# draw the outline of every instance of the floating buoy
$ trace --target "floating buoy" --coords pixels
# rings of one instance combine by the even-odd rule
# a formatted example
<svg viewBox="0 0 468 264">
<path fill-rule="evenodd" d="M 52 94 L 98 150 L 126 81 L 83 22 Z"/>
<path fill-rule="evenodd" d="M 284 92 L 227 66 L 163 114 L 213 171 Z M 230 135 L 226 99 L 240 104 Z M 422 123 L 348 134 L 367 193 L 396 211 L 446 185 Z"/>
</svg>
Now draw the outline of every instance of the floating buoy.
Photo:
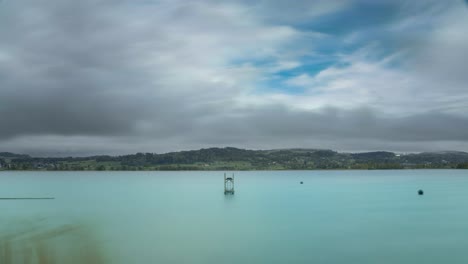
<svg viewBox="0 0 468 264">
<path fill-rule="evenodd" d="M 300 184 L 303 184 L 303 181 L 301 181 Z"/>
<path fill-rule="evenodd" d="M 419 190 L 418 193 L 418 195 L 423 195 L 424 193 L 424 191 L 423 190 Z"/>
</svg>

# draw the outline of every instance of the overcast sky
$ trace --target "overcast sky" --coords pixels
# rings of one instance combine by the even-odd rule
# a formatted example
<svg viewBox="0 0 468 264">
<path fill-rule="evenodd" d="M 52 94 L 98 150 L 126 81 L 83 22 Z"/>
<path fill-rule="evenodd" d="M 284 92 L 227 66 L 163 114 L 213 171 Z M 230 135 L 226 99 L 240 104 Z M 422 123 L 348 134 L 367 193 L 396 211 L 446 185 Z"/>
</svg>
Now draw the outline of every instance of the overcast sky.
<svg viewBox="0 0 468 264">
<path fill-rule="evenodd" d="M 299 147 L 308 148 L 327 148 L 342 151 L 387 150 L 401 152 L 452 150 L 468 151 L 468 4 L 462 0 L 430 0 L 410 1 L 388 0 L 224 1 L 148 0 L 0 0 L 0 151 L 46 155 L 124 154 L 139 152 L 161 152 L 224 146 L 258 149 Z"/>
</svg>

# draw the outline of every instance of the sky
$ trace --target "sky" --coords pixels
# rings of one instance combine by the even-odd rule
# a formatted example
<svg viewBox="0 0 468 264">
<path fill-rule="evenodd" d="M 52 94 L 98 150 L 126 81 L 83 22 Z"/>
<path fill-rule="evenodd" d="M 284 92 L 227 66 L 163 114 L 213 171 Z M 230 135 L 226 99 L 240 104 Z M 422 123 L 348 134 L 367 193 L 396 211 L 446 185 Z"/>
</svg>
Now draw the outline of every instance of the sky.
<svg viewBox="0 0 468 264">
<path fill-rule="evenodd" d="M 458 0 L 314 0 L 229 1 L 199 0 L 0 0 L 0 150 L 42 156 L 77 156 L 106 154 L 115 155 L 142 152 L 162 153 L 170 151 L 229 146 L 249 149 L 316 148 L 355 152 L 380 150 L 412 152 L 452 150 L 468 151 L 468 1 Z"/>
</svg>

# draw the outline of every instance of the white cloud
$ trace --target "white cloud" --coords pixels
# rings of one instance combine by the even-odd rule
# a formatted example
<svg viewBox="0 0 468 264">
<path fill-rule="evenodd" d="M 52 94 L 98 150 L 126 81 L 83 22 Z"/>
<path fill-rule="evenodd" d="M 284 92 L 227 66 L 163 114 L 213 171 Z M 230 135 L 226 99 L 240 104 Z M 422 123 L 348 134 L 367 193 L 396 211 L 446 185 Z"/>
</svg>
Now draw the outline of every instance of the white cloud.
<svg viewBox="0 0 468 264">
<path fill-rule="evenodd" d="M 425 143 L 415 136 L 407 137 L 399 131 L 387 134 L 383 128 L 396 129 L 401 125 L 409 132 L 416 131 L 405 118 L 424 116 L 424 122 L 418 126 L 431 128 L 434 132 L 428 138 L 441 146 L 455 146 L 451 142 L 466 142 L 460 134 L 430 126 L 430 114 L 440 120 L 447 119 L 464 129 L 468 98 L 466 68 L 468 40 L 464 30 L 468 27 L 468 10 L 462 3 L 413 19 L 398 20 L 384 28 L 397 39 L 400 31 L 417 31 L 417 41 L 402 45 L 384 58 L 380 57 L 383 43 L 375 41 L 352 53 L 320 54 L 316 49 L 325 35 L 299 29 L 294 25 L 346 8 L 353 1 L 301 1 L 297 2 L 273 1 L 259 3 L 223 1 L 90 1 L 29 0 L 4 2 L 0 14 L 0 30 L 3 34 L 0 44 L 0 111 L 3 126 L 0 132 L 0 147 L 12 150 L 55 152 L 92 153 L 150 151 L 156 152 L 214 145 L 265 148 L 294 146 L 327 147 L 350 150 L 350 148 L 371 149 L 408 144 L 412 150 L 423 149 Z M 341 60 L 316 74 L 304 72 L 282 83 L 278 72 L 301 68 L 303 57 L 312 55 L 318 58 L 332 56 Z M 295 94 L 262 86 L 272 80 L 281 85 L 300 87 Z M 354 124 L 366 125 L 370 144 L 360 138 L 360 127 Z M 344 36 L 343 43 L 358 41 L 361 31 Z M 424 28 L 428 21 L 437 26 Z M 452 118 L 442 114 L 451 114 L 462 118 Z"/>
</svg>

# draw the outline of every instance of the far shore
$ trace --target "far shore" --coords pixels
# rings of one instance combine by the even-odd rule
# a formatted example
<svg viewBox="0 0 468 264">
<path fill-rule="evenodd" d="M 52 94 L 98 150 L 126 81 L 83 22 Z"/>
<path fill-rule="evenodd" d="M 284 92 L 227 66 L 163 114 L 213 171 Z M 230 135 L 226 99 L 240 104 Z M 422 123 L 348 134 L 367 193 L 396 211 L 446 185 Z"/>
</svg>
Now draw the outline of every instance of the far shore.
<svg viewBox="0 0 468 264">
<path fill-rule="evenodd" d="M 119 156 L 109 156 L 105 155 L 84 157 L 33 157 L 28 155 L 5 152 L 0 152 L 0 170 L 9 171 L 265 171 L 306 170 L 392 170 L 415 169 L 468 169 L 468 152 L 452 151 L 401 154 L 385 151 L 349 153 L 323 149 L 287 149 L 265 150 L 251 150 L 228 147 L 224 148 L 214 148 L 186 151 L 173 152 L 161 154 L 149 153 L 141 153 Z"/>
</svg>

